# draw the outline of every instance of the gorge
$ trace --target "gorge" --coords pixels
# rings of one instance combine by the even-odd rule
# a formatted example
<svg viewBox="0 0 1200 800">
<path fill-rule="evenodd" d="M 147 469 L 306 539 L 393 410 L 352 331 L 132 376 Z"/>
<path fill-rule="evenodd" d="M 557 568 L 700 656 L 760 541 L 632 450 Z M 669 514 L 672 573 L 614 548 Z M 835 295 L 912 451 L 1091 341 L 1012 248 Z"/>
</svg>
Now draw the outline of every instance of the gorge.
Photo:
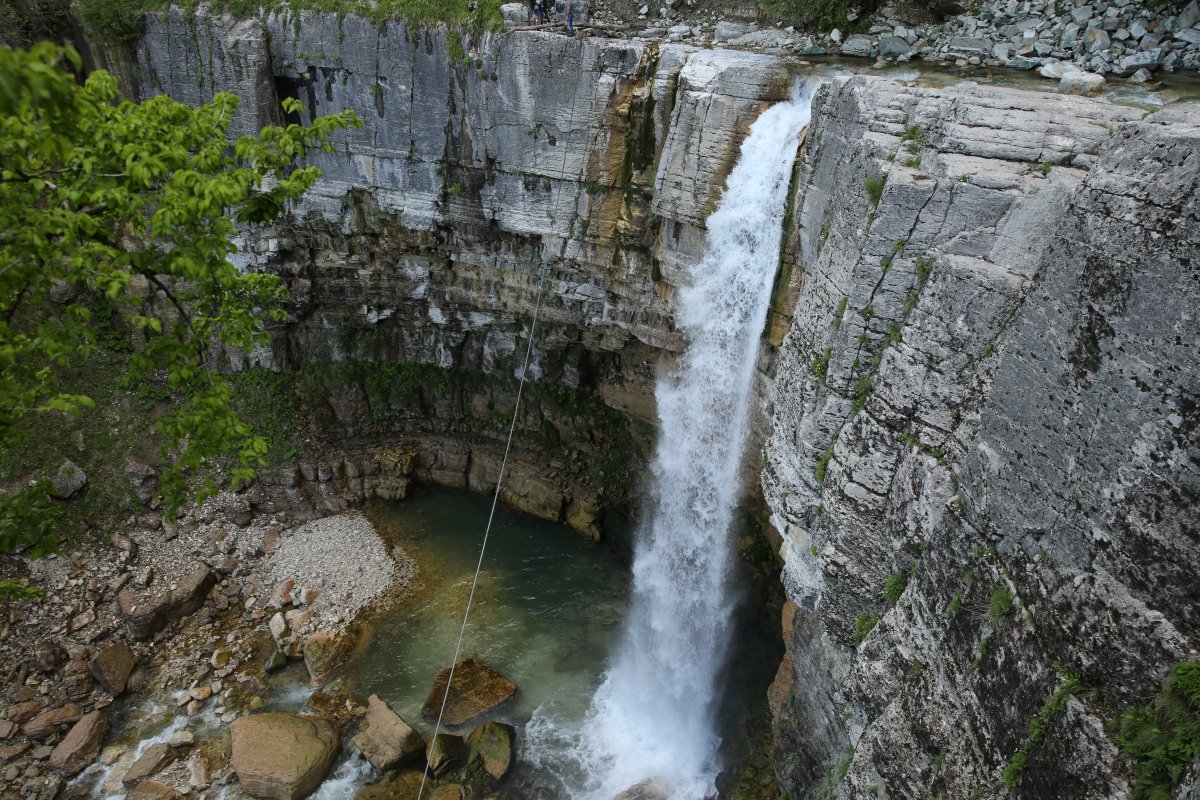
<svg viewBox="0 0 1200 800">
<path fill-rule="evenodd" d="M 281 222 L 243 232 L 238 266 L 279 275 L 289 287 L 288 316 L 264 349 L 221 354 L 247 398 L 265 385 L 279 400 L 279 452 L 243 497 L 254 513 L 319 516 L 406 496 L 415 484 L 493 490 L 543 268 L 547 287 L 503 499 L 512 507 L 637 554 L 627 529 L 655 530 L 642 546 L 695 582 L 659 588 L 674 605 L 669 617 L 637 624 L 637 604 L 655 578 L 635 565 L 631 661 L 618 654 L 601 706 L 653 671 L 670 670 L 678 697 L 653 696 L 639 712 L 683 732 L 691 751 L 675 753 L 661 733 L 621 730 L 621 744 L 667 763 L 605 772 L 595 796 L 612 797 L 644 778 L 667 777 L 670 797 L 706 797 L 716 777 L 705 687 L 720 679 L 719 645 L 699 645 L 728 610 L 714 600 L 735 548 L 722 536 L 737 501 L 762 525 L 766 560 L 745 540 L 736 548 L 753 564 L 779 557 L 785 654 L 769 692 L 773 773 L 788 798 L 1118 798 L 1139 796 L 1137 764 L 1122 744 L 1122 716 L 1158 698 L 1172 666 L 1200 654 L 1197 394 L 1200 363 L 1200 105 L 1187 81 L 1121 102 L 1040 91 L 1002 71 L 925 77 L 905 66 L 874 71 L 676 42 L 522 30 L 469 36 L 434 27 L 307 11 L 275 11 L 247 18 L 174 8 L 151 16 L 133 48 L 94 46 L 93 58 L 119 76 L 127 97 L 167 95 L 195 105 L 224 90 L 239 95 L 235 134 L 282 122 L 281 99 L 299 97 L 308 118 L 354 108 L 365 125 L 338 134 L 333 151 L 312 156 L 323 177 Z M 731 325 L 731 312 L 690 317 L 690 293 L 741 301 L 744 281 L 764 290 L 738 348 L 718 329 L 713 355 L 690 355 L 703 327 Z M 738 158 L 752 153 L 758 124 L 778 124 L 785 160 L 770 185 L 739 186 Z M 1192 755 L 1168 790 L 1173 798 L 1200 798 L 1200 762 Z M 647 468 L 702 480 L 672 497 L 645 485 Z M 737 408 L 717 380 L 750 387 L 744 424 Z M 722 247 L 750 249 L 749 269 L 716 261 Z M 684 529 L 660 531 L 656 511 L 678 505 Z M 686 447 L 729 433 L 721 453 Z M 748 229 L 721 244 L 736 214 Z M 816 89 L 804 102 L 791 100 L 797 82 Z M 727 496 L 719 510 L 702 505 L 709 492 Z M 601 763 L 620 763 L 623 754 L 599 750 Z"/>
</svg>

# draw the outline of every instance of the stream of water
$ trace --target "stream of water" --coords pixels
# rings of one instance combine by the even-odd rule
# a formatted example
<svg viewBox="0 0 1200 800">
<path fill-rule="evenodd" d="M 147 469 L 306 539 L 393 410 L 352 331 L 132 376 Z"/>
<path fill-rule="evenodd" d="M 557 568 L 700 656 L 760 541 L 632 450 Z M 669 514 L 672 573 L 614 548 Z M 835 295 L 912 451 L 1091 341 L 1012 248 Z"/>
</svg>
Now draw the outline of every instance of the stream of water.
<svg viewBox="0 0 1200 800">
<path fill-rule="evenodd" d="M 730 528 L 742 488 L 740 476 L 754 366 L 779 257 L 789 179 L 801 132 L 808 123 L 814 84 L 800 84 L 791 100 L 766 110 L 752 126 L 718 208 L 707 220 L 707 252 L 677 296 L 677 322 L 687 345 L 672 374 L 661 377 L 656 392 L 661 431 L 652 466 L 651 504 L 635 545 L 631 607 L 622 641 L 582 725 L 574 728 L 551 709 L 540 709 L 527 728 L 526 756 L 557 774 L 571 797 L 607 800 L 636 784 L 652 781 L 656 791 L 676 800 L 699 800 L 715 794 L 718 773 L 717 678 L 726 663 L 732 598 L 728 580 L 732 551 Z"/>
</svg>

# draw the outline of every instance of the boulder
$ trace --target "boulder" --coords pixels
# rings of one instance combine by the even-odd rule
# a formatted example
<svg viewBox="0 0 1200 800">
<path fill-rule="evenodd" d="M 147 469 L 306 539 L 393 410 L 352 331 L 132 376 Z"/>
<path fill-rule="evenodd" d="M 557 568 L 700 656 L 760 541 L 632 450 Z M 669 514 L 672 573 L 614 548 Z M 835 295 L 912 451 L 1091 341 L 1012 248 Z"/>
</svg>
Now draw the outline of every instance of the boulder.
<svg viewBox="0 0 1200 800">
<path fill-rule="evenodd" d="M 74 775 L 94 761 L 109 730 L 109 719 L 102 711 L 93 711 L 80 718 L 63 739 L 54 749 L 49 757 L 49 765 L 67 775 Z"/>
<path fill-rule="evenodd" d="M 348 632 L 337 633 L 321 630 L 310 635 L 305 639 L 303 651 L 304 662 L 309 672 L 311 685 L 315 687 L 320 687 L 337 674 L 348 662 L 353 654 L 355 645 L 355 637 Z"/>
<path fill-rule="evenodd" d="M 7 719 L 0 719 L 0 740 L 5 740 L 11 738 L 19 729 L 17 724 Z"/>
<path fill-rule="evenodd" d="M 143 463 L 131 460 L 127 462 L 125 469 L 126 475 L 139 501 L 145 505 L 151 505 L 156 497 L 159 486 L 159 480 L 157 472 L 151 467 Z"/>
<path fill-rule="evenodd" d="M 1060 80 L 1059 89 L 1060 93 L 1089 96 L 1101 93 L 1105 85 L 1105 78 L 1101 75 L 1089 72 L 1074 72 L 1063 75 Z"/>
<path fill-rule="evenodd" d="M 465 744 L 461 737 L 445 733 L 439 733 L 430 744 L 426 753 L 426 757 L 430 771 L 435 777 L 440 777 L 463 763 L 466 752 Z"/>
<path fill-rule="evenodd" d="M 62 728 L 74 724 L 80 720 L 83 714 L 79 706 L 71 703 L 44 711 L 22 726 L 22 733 L 27 736 L 38 739 L 45 739 L 56 733 Z"/>
<path fill-rule="evenodd" d="M 474 730 L 466 740 L 469 751 L 468 762 L 473 763 L 478 760 L 484 772 L 497 780 L 503 779 L 511 767 L 513 761 L 515 732 L 511 726 L 492 721 L 485 723 Z"/>
<path fill-rule="evenodd" d="M 758 26 L 752 23 L 743 23 L 728 21 L 718 21 L 714 27 L 713 40 L 714 43 L 723 42 L 733 40 L 754 32 L 758 30 Z"/>
<path fill-rule="evenodd" d="M 98 652 L 88 663 L 88 669 L 97 682 L 107 691 L 114 696 L 119 695 L 124 691 L 135 664 L 134 656 L 129 646 L 122 641 L 108 646 Z"/>
<path fill-rule="evenodd" d="M 1039 69 L 1039 73 L 1042 77 L 1054 80 L 1060 80 L 1065 74 L 1083 71 L 1079 67 L 1070 62 L 1050 61 L 1045 64 Z"/>
<path fill-rule="evenodd" d="M 202 564 L 179 580 L 175 588 L 164 595 L 140 594 L 128 587 L 120 591 L 117 599 L 119 611 L 124 618 L 131 635 L 138 640 L 148 639 L 172 621 L 191 614 L 201 607 L 208 593 L 217 582 L 217 576 L 206 564 Z"/>
<path fill-rule="evenodd" d="M 163 741 L 149 746 L 143 753 L 130 767 L 125 774 L 122 781 L 126 786 L 131 786 L 145 779 L 155 775 L 171 763 L 175 758 L 175 754 L 171 747 Z"/>
<path fill-rule="evenodd" d="M 667 800 L 669 794 L 660 782 L 655 779 L 649 779 L 627 789 L 615 797 L 614 800 Z"/>
<path fill-rule="evenodd" d="M 269 712 L 239 718 L 231 725 L 232 747 L 231 761 L 242 787 L 247 793 L 264 800 L 296 800 L 312 792 L 326 776 L 338 749 L 339 741 L 337 726 L 328 719 L 283 712 Z"/>
<path fill-rule="evenodd" d="M 85 487 L 88 479 L 83 470 L 71 461 L 67 460 L 60 465 L 54 476 L 50 479 L 51 485 L 51 495 L 57 498 L 64 499 L 72 497 Z"/>
<path fill-rule="evenodd" d="M 885 36 L 880 37 L 878 57 L 888 60 L 895 60 L 903 56 L 911 55 L 913 48 L 906 40 L 897 36 Z"/>
<path fill-rule="evenodd" d="M 359 733 L 353 737 L 352 742 L 372 765 L 381 771 L 387 771 L 422 754 L 425 749 L 425 742 L 401 717 L 376 695 L 368 697 L 368 710 Z"/>
<path fill-rule="evenodd" d="M 841 45 L 840 51 L 842 55 L 853 57 L 868 57 L 871 53 L 875 46 L 875 41 L 871 36 L 860 34 L 853 34 L 847 38 L 845 42 Z"/>
<path fill-rule="evenodd" d="M 160 782 L 152 780 L 142 780 L 127 793 L 126 800 L 179 800 L 182 796 L 172 787 Z"/>
<path fill-rule="evenodd" d="M 494 709 L 515 696 L 518 690 L 517 685 L 485 664 L 474 659 L 464 659 L 455 666 L 453 681 L 446 704 L 443 724 L 453 726 L 462 725 Z M 437 719 L 445 693 L 450 669 L 442 670 L 436 677 L 431 691 L 422 709 L 423 715 L 430 720 Z"/>
<path fill-rule="evenodd" d="M 32 719 L 40 713 L 46 707 L 47 703 L 43 698 L 39 697 L 16 703 L 8 708 L 7 718 L 18 724 L 22 724 Z"/>
</svg>

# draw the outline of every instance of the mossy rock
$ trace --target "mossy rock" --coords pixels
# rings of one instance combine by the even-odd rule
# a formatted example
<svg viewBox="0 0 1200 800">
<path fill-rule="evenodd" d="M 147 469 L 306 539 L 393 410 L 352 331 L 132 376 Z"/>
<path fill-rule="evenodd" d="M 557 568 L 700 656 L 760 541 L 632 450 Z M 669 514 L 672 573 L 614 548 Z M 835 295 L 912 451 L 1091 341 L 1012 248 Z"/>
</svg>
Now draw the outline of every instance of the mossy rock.
<svg viewBox="0 0 1200 800">
<path fill-rule="evenodd" d="M 497 781 L 503 779 L 510 769 L 513 763 L 515 730 L 511 726 L 496 722 L 487 722 L 474 730 L 466 740 L 469 749 L 468 762 L 472 765 L 479 764 L 485 773 Z"/>
</svg>

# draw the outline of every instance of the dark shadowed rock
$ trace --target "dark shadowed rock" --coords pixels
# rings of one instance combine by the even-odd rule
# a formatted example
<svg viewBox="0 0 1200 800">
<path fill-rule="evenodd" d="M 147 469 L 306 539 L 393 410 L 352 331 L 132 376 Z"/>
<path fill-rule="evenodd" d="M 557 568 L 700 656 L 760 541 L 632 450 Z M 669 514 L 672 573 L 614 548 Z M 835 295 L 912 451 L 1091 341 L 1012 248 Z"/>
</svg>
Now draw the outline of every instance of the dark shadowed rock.
<svg viewBox="0 0 1200 800">
<path fill-rule="evenodd" d="M 404 762 L 420 757 L 425 748 L 425 742 L 407 723 L 376 695 L 371 695 L 368 700 L 368 710 L 359 733 L 352 738 L 353 743 L 373 766 L 382 771 L 390 770 Z"/>
<path fill-rule="evenodd" d="M 150 505 L 154 499 L 159 487 L 158 473 L 151 467 L 143 463 L 132 461 L 128 461 L 125 468 L 126 475 L 139 501 L 146 505 Z"/>
<path fill-rule="evenodd" d="M 518 690 L 517 685 L 495 670 L 474 659 L 464 659 L 456 665 L 452 684 L 446 704 L 443 723 L 452 726 L 462 725 L 494 709 L 515 696 Z M 446 690 L 450 668 L 441 671 L 436 678 L 432 689 L 421 711 L 425 717 L 432 720 L 437 719 Z"/>
<path fill-rule="evenodd" d="M 132 651 L 126 643 L 121 642 L 110 645 L 99 651 L 88 664 L 89 671 L 96 680 L 106 691 L 115 696 L 123 692 L 134 667 L 135 661 Z"/>
<path fill-rule="evenodd" d="M 326 776 L 339 745 L 338 729 L 329 719 L 282 712 L 269 712 L 240 718 L 231 725 L 232 745 L 232 764 L 243 789 L 254 796 L 266 800 L 296 800 L 312 792 Z"/>
<path fill-rule="evenodd" d="M 63 739 L 54 749 L 49 757 L 49 765 L 69 776 L 74 775 L 93 762 L 98 754 L 109 729 L 109 718 L 101 711 L 93 711 L 83 716 L 71 729 Z"/>
<path fill-rule="evenodd" d="M 435 777 L 440 777 L 461 765 L 465 761 L 466 749 L 465 744 L 462 738 L 451 734 L 439 733 L 429 745 L 426 756 L 430 771 Z"/>
<path fill-rule="evenodd" d="M 170 622 L 195 612 L 203 603 L 208 593 L 217 581 L 217 575 L 206 565 L 201 565 L 192 572 L 180 579 L 175 588 L 164 595 L 137 592 L 128 586 L 118 594 L 118 607 L 133 637 L 139 640 L 148 639 Z"/>
</svg>

